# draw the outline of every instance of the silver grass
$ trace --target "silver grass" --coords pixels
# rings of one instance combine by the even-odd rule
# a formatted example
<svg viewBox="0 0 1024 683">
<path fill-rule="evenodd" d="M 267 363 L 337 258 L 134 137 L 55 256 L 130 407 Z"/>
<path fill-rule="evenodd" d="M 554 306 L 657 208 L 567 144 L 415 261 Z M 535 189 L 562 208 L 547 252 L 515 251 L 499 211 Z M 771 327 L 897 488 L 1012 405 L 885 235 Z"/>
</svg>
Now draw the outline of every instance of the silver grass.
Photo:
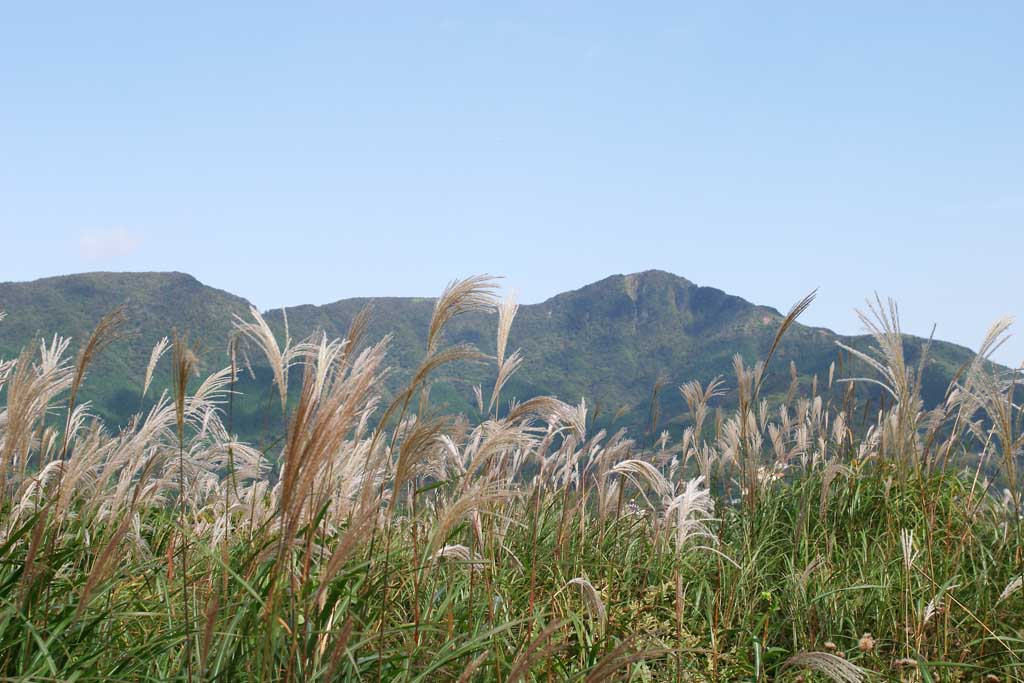
<svg viewBox="0 0 1024 683">
<path fill-rule="evenodd" d="M 160 359 L 170 346 L 170 340 L 166 335 L 153 347 L 145 372 L 142 392 L 142 396 L 146 395 L 153 379 L 155 369 Z"/>
<path fill-rule="evenodd" d="M 943 588 L 925 605 L 922 615 L 921 621 L 922 625 L 929 623 L 934 616 L 945 610 L 947 594 L 951 591 L 959 587 L 959 584 L 954 584 Z"/>
<path fill-rule="evenodd" d="M 447 286 L 435 303 L 433 314 L 429 325 L 427 337 L 427 356 L 432 356 L 439 349 L 441 332 L 450 320 L 459 315 L 471 312 L 480 312 L 493 310 L 496 304 L 495 292 L 497 288 L 497 279 L 482 274 L 462 280 L 454 281 Z"/>
<path fill-rule="evenodd" d="M 647 461 L 635 459 L 630 459 L 620 462 L 611 468 L 610 472 L 626 477 L 640 490 L 642 495 L 646 496 L 643 492 L 645 483 L 657 496 L 656 500 L 660 505 L 661 501 L 671 497 L 673 489 L 671 482 L 653 465 Z M 647 502 L 653 506 L 653 502 Z"/>
<path fill-rule="evenodd" d="M 587 578 L 581 576 L 571 579 L 566 583 L 566 587 L 573 586 L 578 586 L 583 597 L 586 608 L 590 617 L 596 621 L 599 626 L 600 633 L 603 633 L 607 624 L 607 613 L 606 608 L 600 594 L 597 590 Z"/>
<path fill-rule="evenodd" d="M 999 596 L 996 602 L 1002 602 L 1006 600 L 1024 587 L 1024 574 L 1011 580 L 1005 587 Z"/>
<path fill-rule="evenodd" d="M 523 360 L 521 353 L 517 350 L 506 359 L 499 364 L 498 372 L 488 408 L 489 411 L 494 409 L 499 399 L 500 393 L 504 386 L 510 378 L 520 366 Z"/>
<path fill-rule="evenodd" d="M 913 530 L 909 529 L 901 529 L 900 534 L 900 543 L 905 572 L 909 573 L 917 559 L 919 552 L 916 547 Z"/>
<path fill-rule="evenodd" d="M 278 388 L 282 412 L 286 411 L 289 370 L 299 357 L 309 349 L 305 345 L 295 348 L 288 333 L 287 317 L 284 318 L 285 330 L 283 345 L 279 344 L 273 332 L 259 311 L 254 307 L 250 307 L 252 322 L 248 322 L 235 314 L 234 319 L 234 327 L 237 333 L 254 343 L 263 353 L 274 375 L 274 381 Z"/>
<path fill-rule="evenodd" d="M 468 565 L 473 569 L 481 568 L 483 565 L 479 558 L 465 545 L 457 544 L 445 544 L 433 554 L 434 560 L 445 559 L 450 559 Z"/>
<path fill-rule="evenodd" d="M 480 509 L 494 504 L 508 500 L 516 496 L 516 492 L 493 484 L 477 484 L 464 492 L 456 499 L 441 509 L 428 537 L 425 554 L 430 554 L 446 543 L 451 530 L 460 522 Z"/>
<path fill-rule="evenodd" d="M 687 482 L 682 492 L 670 501 L 665 510 L 665 519 L 674 529 L 677 552 L 682 551 L 689 540 L 701 537 L 714 540 L 715 536 L 707 524 L 713 520 L 714 502 L 708 490 L 702 487 L 703 477 L 697 477 Z"/>
<path fill-rule="evenodd" d="M 869 675 L 868 671 L 843 658 L 827 652 L 804 652 L 793 655 L 782 663 L 781 669 L 797 668 L 815 671 L 824 675 L 836 683 L 862 683 Z"/>
<path fill-rule="evenodd" d="M 498 324 L 496 350 L 497 350 L 497 358 L 499 365 L 504 362 L 508 338 L 511 327 L 518 310 L 519 306 L 516 300 L 515 291 L 510 293 L 498 306 Z"/>
</svg>

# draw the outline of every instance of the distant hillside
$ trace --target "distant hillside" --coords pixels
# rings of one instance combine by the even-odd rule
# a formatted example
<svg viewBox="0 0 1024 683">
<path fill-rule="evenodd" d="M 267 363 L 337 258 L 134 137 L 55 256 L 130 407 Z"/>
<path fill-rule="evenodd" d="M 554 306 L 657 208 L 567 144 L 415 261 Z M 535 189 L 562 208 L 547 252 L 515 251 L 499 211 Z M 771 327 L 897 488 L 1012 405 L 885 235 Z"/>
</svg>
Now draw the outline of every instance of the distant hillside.
<svg viewBox="0 0 1024 683">
<path fill-rule="evenodd" d="M 660 376 L 669 382 L 662 394 L 662 425 L 677 424 L 684 411 L 676 386 L 692 378 L 706 381 L 719 374 L 730 380 L 732 355 L 739 353 L 750 363 L 767 353 L 782 316 L 778 311 L 662 271 L 650 271 L 629 275 L 616 275 L 537 304 L 521 306 L 511 334 L 509 350 L 521 348 L 526 360 L 502 397 L 523 399 L 547 393 L 574 402 L 585 396 L 590 406 L 600 406 L 605 421 L 624 405 L 631 406 L 620 423 L 641 432 L 646 427 L 651 389 Z M 0 285 L 0 308 L 9 314 L 0 325 L 0 356 L 11 357 L 24 346 L 57 332 L 83 340 L 102 315 L 123 301 L 135 336 L 110 348 L 90 378 L 87 393 L 102 416 L 119 423 L 139 407 L 142 375 L 152 344 L 175 328 L 187 331 L 203 345 L 206 371 L 227 364 L 225 350 L 233 314 L 246 315 L 249 304 L 245 299 L 204 285 L 181 273 L 95 273 Z M 394 334 L 389 360 L 394 372 L 389 386 L 397 386 L 422 357 L 433 300 L 428 298 L 346 299 L 322 306 L 299 306 L 285 309 L 293 339 L 323 328 L 330 336 L 344 336 L 355 313 L 371 302 L 374 310 L 367 340 Z M 843 337 L 826 329 L 796 325 L 790 330 L 776 357 L 767 391 L 783 391 L 789 382 L 788 363 L 795 361 L 805 383 L 816 373 L 824 383 L 830 364 L 838 358 L 837 339 L 859 348 L 867 345 L 866 337 Z M 954 372 L 972 355 L 967 348 L 935 341 L 925 379 L 926 401 L 938 401 Z M 432 396 L 455 409 L 472 411 L 472 384 L 493 382 L 494 367 L 457 368 Z M 487 352 L 494 354 L 496 315 L 478 314 L 459 318 L 449 327 L 448 340 L 471 342 Z M 277 429 L 250 381 L 238 387 L 249 395 L 238 403 L 235 428 L 249 436 Z M 917 357 L 923 340 L 906 337 L 908 356 Z M 273 327 L 283 330 L 282 311 L 265 314 Z M 264 395 L 268 382 L 259 383 Z"/>
<path fill-rule="evenodd" d="M 222 368 L 233 314 L 247 315 L 250 304 L 243 298 L 204 285 L 190 275 L 173 273 L 91 273 L 48 278 L 22 283 L 0 283 L 0 309 L 8 314 L 0 324 L 0 357 L 11 358 L 27 345 L 38 345 L 41 338 L 50 339 L 55 333 L 73 338 L 72 350 L 76 352 L 91 333 L 99 319 L 120 304 L 125 304 L 129 338 L 114 344 L 98 360 L 90 374 L 84 396 L 94 401 L 94 410 L 108 420 L 120 422 L 139 409 L 143 375 L 153 344 L 176 329 L 190 332 L 192 339 L 200 344 L 206 363 L 205 371 Z M 150 389 L 156 396 L 166 381 Z"/>
</svg>

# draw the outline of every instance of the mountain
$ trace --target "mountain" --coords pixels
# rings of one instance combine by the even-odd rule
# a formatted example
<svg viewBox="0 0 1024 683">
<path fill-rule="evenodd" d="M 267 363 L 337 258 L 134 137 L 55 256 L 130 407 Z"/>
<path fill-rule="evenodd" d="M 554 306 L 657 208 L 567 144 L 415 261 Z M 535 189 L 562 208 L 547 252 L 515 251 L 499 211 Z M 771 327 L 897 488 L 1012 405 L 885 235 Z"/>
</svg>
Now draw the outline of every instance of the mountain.
<svg viewBox="0 0 1024 683">
<path fill-rule="evenodd" d="M 615 275 L 536 304 L 521 306 L 510 336 L 509 350 L 521 349 L 526 360 L 501 395 L 506 399 L 551 394 L 573 403 L 585 396 L 590 406 L 599 406 L 605 422 L 623 406 L 629 406 L 620 423 L 642 432 L 647 424 L 652 387 L 660 377 L 668 381 L 661 400 L 662 424 L 670 426 L 686 412 L 675 386 L 691 379 L 706 381 L 717 375 L 732 377 L 732 356 L 738 352 L 750 363 L 766 355 L 782 317 L 781 312 L 659 270 L 627 275 Z M 187 331 L 201 344 L 207 372 L 227 364 L 225 349 L 233 314 L 247 315 L 249 304 L 245 299 L 204 285 L 182 273 L 90 273 L 19 283 L 0 283 L 0 308 L 9 315 L 0 325 L 0 357 L 11 357 L 26 345 L 55 332 L 84 340 L 99 318 L 119 303 L 124 303 L 135 335 L 110 347 L 89 378 L 86 395 L 105 419 L 121 423 L 141 405 L 141 381 L 152 345 L 174 328 Z M 270 326 L 282 331 L 286 315 L 292 338 L 300 338 L 322 328 L 330 337 L 344 336 L 353 317 L 367 304 L 374 306 L 367 341 L 394 334 L 388 357 L 393 370 L 389 386 L 397 387 L 421 359 L 434 300 L 429 298 L 345 299 L 322 306 L 303 305 L 265 313 Z M 789 384 L 789 363 L 794 360 L 805 384 L 816 374 L 823 383 L 839 353 L 836 340 L 863 349 L 871 340 L 798 324 L 789 330 L 775 357 L 765 390 L 782 393 Z M 455 410 L 473 411 L 472 384 L 481 383 L 486 391 L 495 378 L 493 365 L 452 368 L 431 396 Z M 258 384 L 247 381 L 239 388 L 247 396 L 236 407 L 235 428 L 249 436 L 276 428 L 267 410 L 268 370 L 257 365 Z M 938 402 L 954 372 L 972 355 L 969 349 L 939 341 L 933 344 L 924 381 L 926 403 Z M 447 329 L 447 342 L 471 342 L 486 352 L 494 353 L 497 317 L 492 313 L 458 317 Z M 917 359 L 924 340 L 909 336 L 904 340 L 909 359 Z"/>
<path fill-rule="evenodd" d="M 83 390 L 85 399 L 93 401 L 93 410 L 110 422 L 122 423 L 133 413 L 139 410 L 142 382 L 151 349 L 159 339 L 175 330 L 190 333 L 191 340 L 199 345 L 207 362 L 204 370 L 220 369 L 233 314 L 247 315 L 250 304 L 243 298 L 204 285 L 189 274 L 171 273 L 90 273 L 48 278 L 22 283 L 0 283 L 0 310 L 8 315 L 0 324 L 0 358 L 12 358 L 28 345 L 38 346 L 41 339 L 49 340 L 55 333 L 72 339 L 72 351 L 76 351 L 89 337 L 100 318 L 123 303 L 127 319 L 126 338 L 115 342 L 93 365 Z M 154 382 L 155 393 L 170 383 Z"/>
</svg>

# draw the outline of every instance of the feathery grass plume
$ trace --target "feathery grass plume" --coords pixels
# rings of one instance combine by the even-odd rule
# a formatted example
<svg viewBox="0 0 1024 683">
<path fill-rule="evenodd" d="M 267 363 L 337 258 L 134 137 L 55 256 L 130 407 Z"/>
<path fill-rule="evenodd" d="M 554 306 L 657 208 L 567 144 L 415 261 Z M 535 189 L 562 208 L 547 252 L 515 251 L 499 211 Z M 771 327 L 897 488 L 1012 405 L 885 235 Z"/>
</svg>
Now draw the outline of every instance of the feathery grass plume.
<svg viewBox="0 0 1024 683">
<path fill-rule="evenodd" d="M 489 411 L 495 409 L 498 405 L 500 393 L 502 389 L 509 379 L 521 365 L 523 358 L 519 350 L 517 350 L 499 364 L 498 371 L 490 402 L 488 408 Z"/>
<path fill-rule="evenodd" d="M 767 368 L 784 336 L 789 329 L 797 320 L 810 306 L 816 297 L 817 292 L 816 288 L 791 307 L 791 308 L 780 324 L 770 348 L 763 361 L 763 368 Z M 763 373 L 758 377 L 754 392 L 754 396 L 758 396 L 764 375 Z"/>
<path fill-rule="evenodd" d="M 123 515 L 116 529 L 110 536 L 98 554 L 82 590 L 75 612 L 75 619 L 79 619 L 91 601 L 93 592 L 100 583 L 106 580 L 115 568 L 117 558 L 116 553 L 129 530 L 134 517 L 132 511 L 138 503 L 143 490 L 154 469 L 155 457 L 152 457 L 143 468 L 135 485 L 129 510 Z"/>
<path fill-rule="evenodd" d="M 147 393 L 153 378 L 155 369 L 160 359 L 170 346 L 170 340 L 166 335 L 153 346 L 145 372 L 142 393 L 143 398 Z"/>
<path fill-rule="evenodd" d="M 27 347 L 9 368 L 6 384 L 6 408 L 0 415 L 0 426 L 3 430 L 0 446 L 0 504 L 6 500 L 8 493 L 8 477 L 12 472 L 16 475 L 27 468 L 31 452 L 34 436 L 45 421 L 49 407 L 56 397 L 70 388 L 73 380 L 74 369 L 69 366 L 65 356 L 70 340 L 55 336 L 50 344 L 40 343 L 40 359 L 37 365 L 32 363 L 33 352 Z M 73 422 L 74 411 L 69 411 L 59 455 L 65 454 L 69 428 Z M 49 463 L 39 462 L 39 467 L 44 467 Z"/>
<path fill-rule="evenodd" d="M 463 360 L 482 360 L 488 357 L 470 344 L 457 344 L 438 352 L 441 336 L 446 324 L 460 314 L 493 310 L 496 303 L 495 292 L 497 285 L 495 279 L 488 276 L 474 276 L 466 279 L 451 282 L 436 301 L 428 329 L 426 355 L 403 391 L 399 392 L 385 411 L 379 424 L 387 426 L 393 418 L 397 417 L 397 422 L 401 423 L 413 397 L 420 392 L 420 411 L 426 409 L 429 388 L 426 384 L 427 378 L 437 369 L 447 364 Z M 378 429 L 373 437 L 375 441 L 384 435 L 383 429 Z M 397 436 L 396 431 L 392 436 L 392 447 Z"/>
<path fill-rule="evenodd" d="M 372 316 L 374 308 L 372 304 L 368 304 L 363 306 L 353 318 L 345 335 L 345 345 L 341 360 L 344 361 L 354 356 L 361 346 L 366 335 Z"/>
<path fill-rule="evenodd" d="M 79 352 L 76 364 L 74 378 L 71 386 L 68 406 L 69 413 L 73 410 L 81 384 L 85 377 L 87 369 L 91 362 L 112 343 L 123 337 L 122 329 L 127 319 L 125 315 L 125 307 L 123 304 L 118 306 L 101 318 L 88 340 Z"/>
<path fill-rule="evenodd" d="M 672 496 L 673 489 L 672 483 L 652 464 L 644 460 L 634 459 L 628 459 L 618 463 L 609 470 L 610 473 L 624 476 L 635 485 L 650 507 L 655 508 Z M 643 482 L 657 495 L 656 501 L 652 502 L 645 494 Z"/>
<path fill-rule="evenodd" d="M 436 520 L 433 525 L 424 550 L 424 556 L 433 554 L 437 549 L 446 543 L 452 529 L 460 522 L 473 512 L 485 508 L 490 505 L 512 499 L 517 495 L 515 491 L 503 487 L 499 484 L 487 483 L 477 483 L 463 493 L 456 499 L 438 511 Z"/>
<path fill-rule="evenodd" d="M 210 598 L 204 613 L 205 621 L 202 636 L 200 643 L 200 665 L 203 670 L 207 670 L 207 662 L 217 617 L 220 609 L 220 602 L 218 593 L 215 591 Z"/>
<path fill-rule="evenodd" d="M 497 353 L 496 356 L 499 364 L 504 361 L 508 338 L 513 322 L 518 311 L 519 306 L 516 300 L 516 295 L 513 290 L 508 296 L 501 301 L 497 308 L 498 312 L 498 323 L 496 349 Z"/>
<path fill-rule="evenodd" d="M 343 340 L 328 340 L 326 333 L 321 331 L 318 340 L 315 335 L 309 345 L 309 356 L 307 363 L 314 368 L 314 382 L 313 393 L 315 398 L 319 399 L 328 380 L 336 370 L 340 360 L 343 356 L 347 342 Z"/>
<path fill-rule="evenodd" d="M 997 599 L 997 603 L 1002 602 L 1006 600 L 1024 587 L 1024 575 L 1022 575 L 1014 578 L 1007 584 Z"/>
<path fill-rule="evenodd" d="M 617 422 L 630 412 L 632 411 L 633 407 L 630 403 L 624 403 L 617 409 L 612 418 L 611 423 Z"/>
<path fill-rule="evenodd" d="M 983 453 L 995 452 L 1017 520 L 1022 508 L 1020 468 L 1020 453 L 1024 446 L 1024 433 L 1019 426 L 1023 413 L 1017 402 L 1018 388 L 1021 383 L 1021 371 L 1001 372 L 990 360 L 990 355 L 1008 339 L 1012 318 L 1001 318 L 991 326 L 978 352 L 967 369 L 962 384 L 950 392 L 950 402 L 958 407 L 957 424 L 964 423 L 976 439 L 985 446 Z M 947 450 L 953 447 L 955 434 L 949 440 Z M 1018 533 L 1022 532 L 1018 523 Z M 982 416 L 988 419 L 978 420 Z"/>
<path fill-rule="evenodd" d="M 580 406 L 573 406 L 553 397 L 547 396 L 539 396 L 513 405 L 504 419 L 506 423 L 516 423 L 524 421 L 531 415 L 551 426 L 557 431 L 566 429 L 578 438 L 583 438 L 586 432 L 585 419 L 585 403 L 582 404 L 582 417 Z"/>
<path fill-rule="evenodd" d="M 172 389 L 174 401 L 178 444 L 178 484 L 179 532 L 181 536 L 180 558 L 182 569 L 182 599 L 186 638 L 186 668 L 190 681 L 192 676 L 191 639 L 190 635 L 191 623 L 187 556 L 188 542 L 186 536 L 187 531 L 185 523 L 186 507 L 186 482 L 184 449 L 186 406 L 188 383 L 192 375 L 198 373 L 198 360 L 193 350 L 189 345 L 187 335 L 181 335 L 174 329 L 172 352 Z"/>
<path fill-rule="evenodd" d="M 279 345 L 273 332 L 259 311 L 254 307 L 250 307 L 251 322 L 246 321 L 238 315 L 234 315 L 234 327 L 237 333 L 253 342 L 263 353 L 273 373 L 275 383 L 278 388 L 282 414 L 287 411 L 288 378 L 289 370 L 299 356 L 307 351 L 306 346 L 294 347 L 288 332 L 287 317 L 283 310 L 285 331 L 283 345 Z"/>
<path fill-rule="evenodd" d="M 942 587 L 925 606 L 922 614 L 921 621 L 922 627 L 928 623 L 936 615 L 944 611 L 946 607 L 946 599 L 949 592 L 959 587 L 959 584 L 954 583 L 950 585 Z"/>
<path fill-rule="evenodd" d="M 444 559 L 451 560 L 467 566 L 474 571 L 478 571 L 484 567 L 484 562 L 466 546 L 461 544 L 446 544 L 437 550 L 432 557 L 435 562 Z"/>
<path fill-rule="evenodd" d="M 1015 320 L 1012 316 L 1004 316 L 996 320 L 990 326 L 967 370 L 965 383 L 970 384 L 970 378 L 983 370 L 991 361 L 992 355 L 1008 341 L 1011 336 L 1010 331 Z"/>
<path fill-rule="evenodd" d="M 685 401 L 692 416 L 694 433 L 700 436 L 707 413 L 709 403 L 713 398 L 725 395 L 725 389 L 724 382 L 720 376 L 716 376 L 704 386 L 698 381 L 694 380 L 686 383 L 678 388 Z"/>
<path fill-rule="evenodd" d="M 404 389 L 399 392 L 388 406 L 379 422 L 382 427 L 390 424 L 393 419 L 401 421 L 414 396 L 420 391 L 421 399 L 426 396 L 423 390 L 430 375 L 444 365 L 460 361 L 482 361 L 488 357 L 470 344 L 457 344 L 431 354 L 424 359 Z M 384 429 L 378 429 L 375 436 L 378 440 L 383 437 L 385 433 Z M 422 410 L 426 408 L 426 400 L 421 400 L 420 405 Z M 397 438 L 397 432 L 392 432 L 392 438 Z"/>
<path fill-rule="evenodd" d="M 887 307 L 882 304 L 880 297 L 876 293 L 875 302 L 867 301 L 869 312 L 857 311 L 858 317 L 865 328 L 874 339 L 877 345 L 873 350 L 879 355 L 879 359 L 837 341 L 838 346 L 866 363 L 883 377 L 884 382 L 862 378 L 847 381 L 869 381 L 882 387 L 898 402 L 910 399 L 912 392 L 912 376 L 906 364 L 903 346 L 903 337 L 899 318 L 898 307 L 894 300 L 889 299 Z"/>
<path fill-rule="evenodd" d="M 172 334 L 172 392 L 174 399 L 176 422 L 179 440 L 183 441 L 186 415 L 186 401 L 188 394 L 188 383 L 193 376 L 198 376 L 198 359 L 194 350 L 190 345 L 187 333 L 181 334 L 175 329 Z"/>
<path fill-rule="evenodd" d="M 316 369 L 312 363 L 305 363 L 302 388 L 289 425 L 287 441 L 284 448 L 284 465 L 281 479 L 279 504 L 283 522 L 282 543 L 288 542 L 306 514 L 310 513 L 311 496 L 318 494 L 314 485 L 324 468 L 339 451 L 368 408 L 376 399 L 374 388 L 380 378 L 388 338 L 362 352 L 343 374 L 334 376 L 328 386 L 322 389 L 321 396 L 316 396 Z M 365 462 L 361 477 L 372 479 L 369 462 Z M 373 454 L 372 447 L 366 452 L 367 458 Z"/>
<path fill-rule="evenodd" d="M 881 380 L 864 377 L 844 378 L 839 382 L 864 382 L 881 387 L 893 400 L 894 404 L 882 426 L 889 434 L 884 440 L 889 456 L 901 466 L 901 471 L 905 473 L 908 466 L 916 470 L 922 465 L 918 431 L 923 413 L 920 393 L 924 369 L 928 361 L 928 351 L 931 339 L 923 346 L 916 370 L 907 366 L 903 346 L 903 335 L 900 324 L 898 306 L 891 298 L 884 306 L 877 294 L 874 302 L 868 302 L 869 313 L 857 311 L 858 318 L 877 344 L 869 353 L 859 351 L 840 342 L 836 344 L 851 355 L 865 362 L 881 376 Z"/>
<path fill-rule="evenodd" d="M 822 479 L 819 508 L 819 514 L 824 518 L 828 508 L 828 504 L 831 496 L 831 485 L 836 478 L 840 476 L 847 478 L 853 477 L 853 470 L 839 461 L 831 461 L 825 467 L 822 473 L 821 480 Z"/>
<path fill-rule="evenodd" d="M 653 447 L 653 443 L 660 418 L 660 395 L 662 390 L 668 383 L 668 376 L 660 372 L 653 385 L 649 402 L 648 423 L 647 428 L 645 445 L 648 444 Z"/>
<path fill-rule="evenodd" d="M 80 350 L 78 355 L 67 404 L 67 413 L 64 433 L 60 456 L 62 461 L 67 457 L 72 420 L 74 415 L 79 391 L 89 366 L 94 359 L 99 355 L 112 343 L 123 336 L 121 329 L 126 321 L 124 304 L 118 306 L 101 318 L 87 342 Z M 63 477 L 58 485 L 58 490 L 61 491 Z"/>
<path fill-rule="evenodd" d="M 511 484 L 515 471 L 503 471 L 500 466 L 502 460 L 506 460 L 508 455 L 520 449 L 529 449 L 534 443 L 529 425 L 501 420 L 485 422 L 474 431 L 474 438 L 467 448 L 465 454 L 468 461 L 461 468 L 464 475 L 463 490 L 479 478 L 492 479 L 503 479 Z"/>
<path fill-rule="evenodd" d="M 583 597 L 586 608 L 591 618 L 596 621 L 600 629 L 599 633 L 603 635 L 607 625 L 607 613 L 605 605 L 600 594 L 588 579 L 584 577 L 577 577 L 568 581 L 565 586 L 566 588 L 570 586 L 578 586 Z"/>
<path fill-rule="evenodd" d="M 900 534 L 900 544 L 905 572 L 909 573 L 919 555 L 915 542 L 913 530 L 909 529 L 901 529 Z"/>
<path fill-rule="evenodd" d="M 800 386 L 800 380 L 795 361 L 791 360 L 789 365 L 790 375 L 790 382 L 783 404 L 785 406 L 792 403 Z"/>
<path fill-rule="evenodd" d="M 454 559 L 466 563 L 474 562 L 474 557 L 472 552 L 467 546 L 459 544 L 445 544 L 432 555 L 436 559 Z"/>
<path fill-rule="evenodd" d="M 439 349 L 441 334 L 444 328 L 451 319 L 463 313 L 489 311 L 495 308 L 496 303 L 497 279 L 487 275 L 479 275 L 449 283 L 436 302 L 427 335 L 427 356 L 433 355 Z"/>
<path fill-rule="evenodd" d="M 780 671 L 784 671 L 791 668 L 797 668 L 815 671 L 824 675 L 836 683 L 863 683 L 869 674 L 867 670 L 845 659 L 833 654 L 825 652 L 801 652 L 790 657 L 781 664 Z"/>
<path fill-rule="evenodd" d="M 393 495 L 395 503 L 408 482 L 414 484 L 421 468 L 437 458 L 443 452 L 444 442 L 440 439 L 447 424 L 447 420 L 440 418 L 415 420 L 411 429 L 407 432 L 399 445 L 397 461 L 394 468 L 392 484 Z M 390 506 L 389 515 L 393 514 L 394 506 Z"/>
<path fill-rule="evenodd" d="M 708 523 L 713 521 L 714 502 L 707 488 L 700 488 L 704 478 L 699 476 L 688 481 L 681 493 L 671 500 L 665 509 L 665 520 L 674 527 L 677 552 L 681 552 L 689 539 L 701 537 L 716 540 L 714 533 L 710 530 Z"/>
</svg>

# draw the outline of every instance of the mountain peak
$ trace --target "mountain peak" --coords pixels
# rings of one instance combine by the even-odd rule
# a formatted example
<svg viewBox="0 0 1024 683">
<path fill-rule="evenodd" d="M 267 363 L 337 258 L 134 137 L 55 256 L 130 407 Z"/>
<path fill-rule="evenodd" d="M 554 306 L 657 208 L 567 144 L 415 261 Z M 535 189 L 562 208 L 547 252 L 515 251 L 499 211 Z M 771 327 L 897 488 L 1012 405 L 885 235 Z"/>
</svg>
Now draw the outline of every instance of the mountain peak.
<svg viewBox="0 0 1024 683">
<path fill-rule="evenodd" d="M 695 284 L 683 277 L 662 270 L 653 269 L 621 276 L 627 295 L 636 303 L 641 289 L 647 287 L 662 289 L 669 287 L 691 287 Z"/>
</svg>

